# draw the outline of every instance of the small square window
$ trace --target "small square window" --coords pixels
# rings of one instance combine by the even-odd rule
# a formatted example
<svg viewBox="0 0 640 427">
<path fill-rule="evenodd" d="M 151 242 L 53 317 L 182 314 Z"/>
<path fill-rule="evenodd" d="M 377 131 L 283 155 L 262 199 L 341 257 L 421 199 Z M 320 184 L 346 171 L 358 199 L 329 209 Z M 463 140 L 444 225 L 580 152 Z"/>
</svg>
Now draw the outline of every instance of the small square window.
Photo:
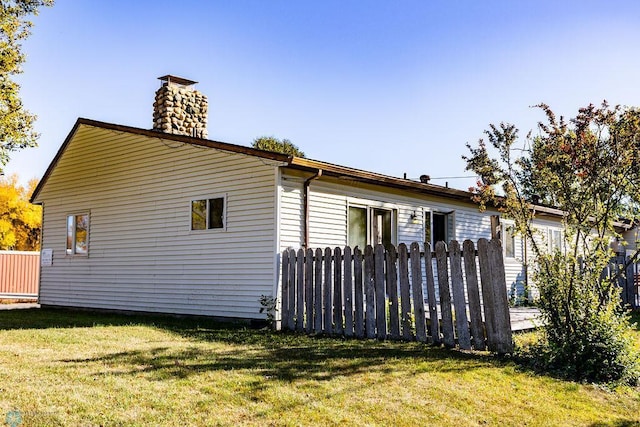
<svg viewBox="0 0 640 427">
<path fill-rule="evenodd" d="M 88 255 L 89 227 L 89 214 L 78 214 L 67 216 L 66 255 Z"/>
<path fill-rule="evenodd" d="M 193 200 L 191 202 L 191 230 L 222 229 L 225 227 L 225 197 L 219 197 L 217 198 Z"/>
</svg>

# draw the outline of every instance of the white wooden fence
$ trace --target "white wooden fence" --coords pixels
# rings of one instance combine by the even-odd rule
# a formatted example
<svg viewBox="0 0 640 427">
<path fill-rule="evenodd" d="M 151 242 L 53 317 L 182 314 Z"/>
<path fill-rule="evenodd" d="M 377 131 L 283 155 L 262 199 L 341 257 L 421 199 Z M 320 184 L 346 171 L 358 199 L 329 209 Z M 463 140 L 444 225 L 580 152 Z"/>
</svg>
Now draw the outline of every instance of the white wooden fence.
<svg viewBox="0 0 640 427">
<path fill-rule="evenodd" d="M 387 250 L 381 245 L 365 247 L 364 254 L 358 248 L 338 248 L 286 250 L 282 256 L 281 329 L 316 334 L 324 334 L 348 337 L 402 340 L 415 340 L 453 347 L 457 344 L 462 349 L 488 350 L 500 353 L 511 353 L 513 346 L 501 243 L 497 240 L 479 239 L 477 252 L 472 241 L 464 241 L 462 249 L 457 241 L 450 242 L 448 252 L 444 242 L 438 242 L 433 253 L 429 244 L 425 244 L 425 252 L 421 253 L 418 244 L 391 246 Z M 423 286 L 423 270 L 426 276 L 426 286 Z M 434 277 L 438 278 L 437 295 Z"/>
</svg>

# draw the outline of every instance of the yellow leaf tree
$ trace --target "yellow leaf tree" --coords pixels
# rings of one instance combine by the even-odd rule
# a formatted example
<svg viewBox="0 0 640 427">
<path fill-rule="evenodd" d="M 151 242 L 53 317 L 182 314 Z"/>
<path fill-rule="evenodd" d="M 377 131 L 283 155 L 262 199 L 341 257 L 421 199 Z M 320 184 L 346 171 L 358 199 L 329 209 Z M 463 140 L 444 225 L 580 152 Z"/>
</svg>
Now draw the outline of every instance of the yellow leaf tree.
<svg viewBox="0 0 640 427">
<path fill-rule="evenodd" d="M 38 183 L 36 179 L 31 180 L 26 188 L 19 184 L 19 177 L 15 174 L 8 177 L 0 177 L 0 250 L 15 250 L 30 251 L 39 250 L 40 240 L 40 233 L 42 217 L 41 206 L 31 204 L 28 199 Z"/>
</svg>

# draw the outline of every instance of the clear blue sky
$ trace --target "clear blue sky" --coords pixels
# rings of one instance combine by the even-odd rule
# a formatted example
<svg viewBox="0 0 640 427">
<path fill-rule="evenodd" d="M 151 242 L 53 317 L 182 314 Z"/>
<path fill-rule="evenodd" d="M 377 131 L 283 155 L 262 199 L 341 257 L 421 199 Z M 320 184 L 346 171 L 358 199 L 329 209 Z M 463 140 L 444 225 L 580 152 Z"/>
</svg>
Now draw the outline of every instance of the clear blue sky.
<svg viewBox="0 0 640 427">
<path fill-rule="evenodd" d="M 431 1 L 279 0 L 83 1 L 59 0 L 53 8 L 43 9 L 24 48 L 29 58 L 19 79 L 25 106 L 38 116 L 39 147 L 14 154 L 5 172 L 19 174 L 22 180 L 42 176 L 78 116 L 149 129 L 152 124 L 152 103 L 159 76 L 173 74 L 199 81 L 197 88 L 209 97 L 209 138 L 247 146 L 256 136 L 271 135 L 292 140 L 311 158 L 401 177 L 405 171 L 412 179 L 426 173 L 433 177 L 466 176 L 462 159 L 466 142 L 476 143 L 490 123 L 513 122 L 524 136 L 544 115 L 529 106 L 545 101 L 559 114 L 573 116 L 579 107 L 607 99 L 611 104 L 640 105 L 640 1 Z M 450 186 L 466 189 L 473 180 L 447 179 Z"/>
</svg>

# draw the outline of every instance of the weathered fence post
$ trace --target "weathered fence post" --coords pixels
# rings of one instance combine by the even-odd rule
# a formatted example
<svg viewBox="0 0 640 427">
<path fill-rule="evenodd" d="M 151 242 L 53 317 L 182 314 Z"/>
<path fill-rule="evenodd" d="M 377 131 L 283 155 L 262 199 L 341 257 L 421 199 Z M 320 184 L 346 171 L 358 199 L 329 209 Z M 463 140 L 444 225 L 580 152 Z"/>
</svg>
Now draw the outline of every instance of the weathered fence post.
<svg viewBox="0 0 640 427">
<path fill-rule="evenodd" d="M 303 331 L 304 327 L 304 285 L 305 287 L 304 278 L 305 280 L 304 269 L 305 265 L 304 258 L 304 251 L 302 248 L 297 251 L 296 268 L 296 310 L 295 329 L 299 332 Z"/>
<path fill-rule="evenodd" d="M 289 304 L 288 300 L 289 294 L 289 251 L 285 250 L 282 254 L 282 261 L 281 280 L 282 282 L 280 300 L 281 298 L 281 319 L 280 326 L 283 330 L 288 328 L 289 310 Z"/>
<path fill-rule="evenodd" d="M 304 291 L 305 299 L 305 322 L 306 320 L 305 329 L 306 333 L 309 334 L 313 331 L 314 291 L 313 287 L 314 269 L 313 270 L 314 263 L 313 250 L 307 248 L 305 258 L 305 287 Z"/>
<path fill-rule="evenodd" d="M 373 248 L 369 245 L 365 246 L 364 261 L 364 271 L 365 309 L 365 330 L 367 338 L 375 338 L 376 334 L 375 303 L 374 297 L 375 293 L 374 282 L 374 263 Z"/>
<path fill-rule="evenodd" d="M 332 287 L 331 262 L 332 254 L 330 248 L 326 246 L 324 253 L 324 271 L 323 292 L 324 290 L 323 299 L 324 304 L 323 329 L 323 333 L 331 334 L 333 330 L 332 325 L 332 306 L 333 302 L 332 295 Z"/>
<path fill-rule="evenodd" d="M 501 241 L 497 239 L 489 241 L 490 255 L 490 261 L 492 273 L 492 282 L 494 290 L 494 302 L 497 306 L 495 311 L 496 317 L 497 347 L 496 352 L 503 354 L 513 352 L 513 345 L 511 325 L 510 320 L 509 305 L 505 275 L 504 262 Z"/>
<path fill-rule="evenodd" d="M 322 286 L 323 284 L 322 277 L 323 279 L 322 268 L 323 265 L 322 260 L 322 249 L 317 248 L 315 252 L 315 259 L 314 268 L 315 272 L 314 289 L 314 303 L 315 307 L 314 314 L 314 332 L 319 335 L 323 330 L 322 321 L 323 323 L 323 290 Z"/>
<path fill-rule="evenodd" d="M 485 350 L 486 347 L 484 333 L 480 298 L 477 278 L 477 274 L 475 250 L 473 242 L 466 239 L 463 243 L 463 255 L 465 267 L 465 272 L 469 305 L 471 328 L 474 349 L 479 350 Z"/>
<path fill-rule="evenodd" d="M 433 272 L 433 266 L 431 248 L 430 243 L 426 242 L 424 243 L 425 251 L 424 259 L 426 276 L 427 300 L 429 309 L 429 315 L 431 330 L 431 342 L 434 344 L 441 344 L 440 329 L 440 324 L 438 315 L 436 294 L 435 287 L 435 280 Z"/>
<path fill-rule="evenodd" d="M 493 292 L 491 284 L 492 277 L 489 259 L 489 243 L 487 239 L 479 239 L 477 244 L 478 252 L 478 263 L 479 261 L 483 305 L 484 309 L 485 327 L 487 338 L 487 346 L 491 351 L 495 351 L 496 345 L 496 335 L 495 306 Z"/>
<path fill-rule="evenodd" d="M 340 247 L 336 247 L 334 250 L 334 282 L 333 321 L 335 334 L 339 335 L 343 335 L 343 319 L 342 312 L 343 308 L 342 287 L 342 252 Z"/>
<path fill-rule="evenodd" d="M 344 264 L 344 307 L 345 329 L 344 333 L 346 337 L 352 337 L 354 333 L 353 316 L 353 297 L 352 274 L 352 252 L 350 247 L 346 246 L 344 250 L 344 256 L 343 254 Z"/>
<path fill-rule="evenodd" d="M 443 342 L 446 347 L 455 347 L 455 342 L 451 303 L 451 298 L 449 286 L 448 267 L 446 248 L 445 243 L 442 241 L 437 242 L 435 247 L 436 251 L 436 258 L 438 274 L 438 283 L 440 298 L 440 303 L 442 318 L 441 327 L 443 335 Z"/>
<path fill-rule="evenodd" d="M 483 296 L 485 303 L 485 319 L 487 327 L 487 338 L 489 350 L 504 354 L 512 352 L 513 348 L 512 336 L 509 311 L 502 251 L 500 240 L 496 239 L 487 242 L 485 238 L 478 241 L 478 253 L 480 261 Z M 491 304 L 486 304 L 489 299 Z"/>
<path fill-rule="evenodd" d="M 422 286 L 421 261 L 419 244 L 415 242 L 410 245 L 411 272 L 415 323 L 416 331 L 416 339 L 420 342 L 427 342 L 426 327 L 426 321 L 424 309 L 424 300 Z"/>
<path fill-rule="evenodd" d="M 354 251 L 354 301 L 355 305 L 354 309 L 355 313 L 355 336 L 358 338 L 364 338 L 364 303 L 363 274 L 363 259 L 362 252 L 357 246 Z"/>
<path fill-rule="evenodd" d="M 405 244 L 401 243 L 398 247 L 398 263 L 400 287 L 401 322 L 402 324 L 402 336 L 404 340 L 412 340 L 413 338 L 411 315 L 411 303 L 409 279 L 408 254 L 408 250 Z"/>
<path fill-rule="evenodd" d="M 381 245 L 376 245 L 374 249 L 374 284 L 375 294 L 376 316 L 376 337 L 382 340 L 386 339 L 386 298 L 385 273 L 384 269 L 385 259 L 385 248 Z"/>
<path fill-rule="evenodd" d="M 386 256 L 386 270 L 387 292 L 389 299 L 389 331 L 391 339 L 396 340 L 400 338 L 399 311 L 398 293 L 397 274 L 397 268 L 396 263 L 397 259 L 397 255 L 395 247 L 392 244 L 388 249 Z"/>
<path fill-rule="evenodd" d="M 289 315 L 288 319 L 287 326 L 289 330 L 293 331 L 295 327 L 295 318 L 296 308 L 295 301 L 296 279 L 296 251 L 293 249 L 289 249 L 289 267 L 288 308 Z"/>
<path fill-rule="evenodd" d="M 455 324 L 459 347 L 466 350 L 471 349 L 471 344 L 469 328 L 466 311 L 466 301 L 461 263 L 462 265 L 460 245 L 456 240 L 452 240 L 449 247 L 450 258 L 451 281 L 455 314 Z"/>
</svg>

